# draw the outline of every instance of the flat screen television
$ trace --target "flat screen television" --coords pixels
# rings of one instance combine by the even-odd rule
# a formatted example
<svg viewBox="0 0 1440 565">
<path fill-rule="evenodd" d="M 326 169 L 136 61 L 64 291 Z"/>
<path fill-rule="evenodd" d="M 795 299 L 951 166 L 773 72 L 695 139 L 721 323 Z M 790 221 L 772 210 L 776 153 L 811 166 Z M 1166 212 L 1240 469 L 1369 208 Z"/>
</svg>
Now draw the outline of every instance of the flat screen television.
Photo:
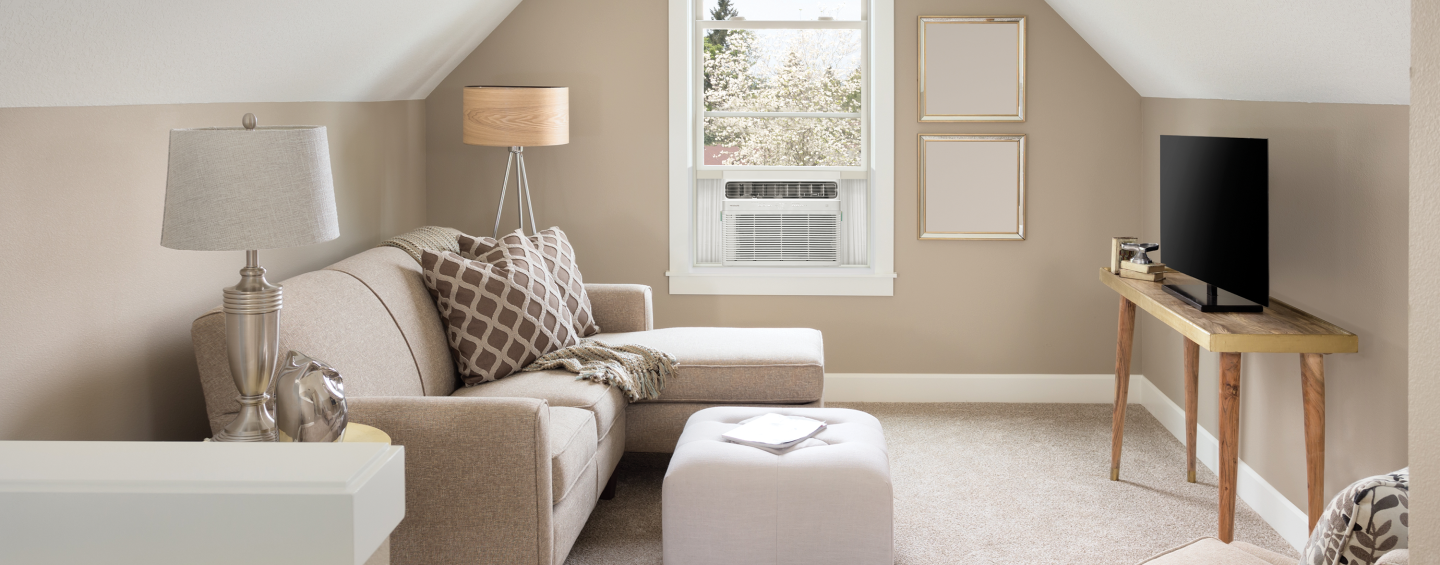
<svg viewBox="0 0 1440 565">
<path fill-rule="evenodd" d="M 1160 141 L 1160 200 L 1161 256 L 1166 265 L 1205 284 L 1168 284 L 1163 287 L 1170 294 L 1205 312 L 1259 312 L 1269 305 L 1268 248 L 1268 139 L 1163 135 Z"/>
</svg>

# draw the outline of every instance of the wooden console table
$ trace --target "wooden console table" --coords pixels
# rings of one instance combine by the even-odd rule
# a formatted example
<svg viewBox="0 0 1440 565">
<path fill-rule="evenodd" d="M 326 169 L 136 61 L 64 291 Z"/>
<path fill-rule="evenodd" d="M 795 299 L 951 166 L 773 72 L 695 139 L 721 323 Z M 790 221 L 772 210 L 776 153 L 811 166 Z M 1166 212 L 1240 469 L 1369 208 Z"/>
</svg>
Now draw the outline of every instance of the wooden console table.
<svg viewBox="0 0 1440 565">
<path fill-rule="evenodd" d="M 1137 305 L 1184 336 L 1184 372 L 1188 481 L 1195 482 L 1199 347 L 1221 354 L 1219 373 L 1219 539 L 1227 543 L 1233 541 L 1238 456 L 1241 353 L 1299 353 L 1301 357 L 1301 390 L 1303 399 L 1306 446 L 1309 527 L 1311 531 L 1324 508 L 1324 480 L 1325 418 L 1323 354 L 1358 352 L 1358 336 L 1335 325 L 1272 298 L 1270 306 L 1261 313 L 1203 313 L 1163 291 L 1161 283 L 1122 278 L 1101 267 L 1099 280 L 1121 295 L 1116 355 L 1116 392 L 1112 428 L 1112 480 L 1118 480 L 1136 310 Z M 1174 271 L 1166 273 L 1167 283 L 1182 284 L 1199 282 Z"/>
</svg>

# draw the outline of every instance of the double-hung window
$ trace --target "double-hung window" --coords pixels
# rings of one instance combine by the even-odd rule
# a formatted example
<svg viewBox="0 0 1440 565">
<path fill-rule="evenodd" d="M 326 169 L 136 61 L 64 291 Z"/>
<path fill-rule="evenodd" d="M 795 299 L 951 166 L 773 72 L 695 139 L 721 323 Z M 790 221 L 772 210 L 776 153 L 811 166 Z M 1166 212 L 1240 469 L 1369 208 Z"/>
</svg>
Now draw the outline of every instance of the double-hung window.
<svg viewBox="0 0 1440 565">
<path fill-rule="evenodd" d="M 671 0 L 670 95 L 671 294 L 802 294 L 891 295 L 893 286 L 893 11 L 891 0 Z"/>
</svg>

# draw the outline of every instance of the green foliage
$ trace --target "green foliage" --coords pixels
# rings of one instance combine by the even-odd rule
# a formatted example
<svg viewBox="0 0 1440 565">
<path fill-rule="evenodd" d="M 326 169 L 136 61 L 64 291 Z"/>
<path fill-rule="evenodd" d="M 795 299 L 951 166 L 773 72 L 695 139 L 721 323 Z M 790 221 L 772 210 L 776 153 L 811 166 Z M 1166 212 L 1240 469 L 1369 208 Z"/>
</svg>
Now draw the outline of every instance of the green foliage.
<svg viewBox="0 0 1440 565">
<path fill-rule="evenodd" d="M 722 21 L 729 20 L 730 18 L 740 16 L 739 12 L 732 6 L 730 0 L 718 0 L 716 7 L 710 11 L 711 20 Z M 733 30 L 719 29 L 711 29 L 706 36 L 706 49 L 708 54 L 712 45 L 717 49 L 723 49 L 726 45 L 726 41 L 727 35 Z"/>
</svg>

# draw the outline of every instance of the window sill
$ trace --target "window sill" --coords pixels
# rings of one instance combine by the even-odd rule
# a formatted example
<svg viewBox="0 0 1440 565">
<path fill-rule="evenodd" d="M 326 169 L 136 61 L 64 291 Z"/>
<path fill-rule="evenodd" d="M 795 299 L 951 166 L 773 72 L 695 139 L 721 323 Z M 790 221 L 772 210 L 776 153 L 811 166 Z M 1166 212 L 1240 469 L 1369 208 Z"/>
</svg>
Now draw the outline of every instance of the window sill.
<svg viewBox="0 0 1440 565">
<path fill-rule="evenodd" d="M 761 295 L 784 296 L 808 295 L 815 296 L 893 296 L 895 273 L 847 273 L 785 274 L 781 275 L 709 273 L 703 274 L 666 272 L 669 279 L 669 293 L 673 295 Z"/>
</svg>

